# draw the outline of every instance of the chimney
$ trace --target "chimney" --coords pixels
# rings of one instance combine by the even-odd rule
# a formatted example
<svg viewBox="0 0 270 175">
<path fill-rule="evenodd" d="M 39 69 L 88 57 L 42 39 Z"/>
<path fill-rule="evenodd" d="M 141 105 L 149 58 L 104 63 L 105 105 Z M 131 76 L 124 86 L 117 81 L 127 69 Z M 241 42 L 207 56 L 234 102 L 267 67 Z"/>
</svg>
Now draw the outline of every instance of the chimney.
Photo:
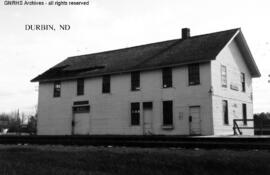
<svg viewBox="0 0 270 175">
<path fill-rule="evenodd" d="M 182 28 L 182 39 L 186 39 L 190 37 L 190 29 L 188 28 Z"/>
</svg>

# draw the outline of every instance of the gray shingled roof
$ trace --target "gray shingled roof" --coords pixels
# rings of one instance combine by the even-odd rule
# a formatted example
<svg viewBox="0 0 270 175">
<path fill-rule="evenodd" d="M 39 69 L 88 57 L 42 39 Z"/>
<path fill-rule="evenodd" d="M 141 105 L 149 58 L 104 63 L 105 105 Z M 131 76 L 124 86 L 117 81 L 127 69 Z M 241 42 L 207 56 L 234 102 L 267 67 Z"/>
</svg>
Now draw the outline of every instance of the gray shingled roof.
<svg viewBox="0 0 270 175">
<path fill-rule="evenodd" d="M 214 59 L 217 55 L 231 39 L 240 29 L 234 29 L 225 31 L 196 36 L 185 39 L 178 39 L 155 43 L 133 47 L 122 49 L 91 54 L 79 56 L 70 57 L 56 65 L 42 74 L 31 80 L 32 82 L 41 81 L 51 81 L 67 79 L 72 79 L 84 77 L 93 77 L 108 74 L 112 74 L 143 70 L 158 69 L 158 68 L 181 65 L 198 62 L 206 62 Z"/>
</svg>

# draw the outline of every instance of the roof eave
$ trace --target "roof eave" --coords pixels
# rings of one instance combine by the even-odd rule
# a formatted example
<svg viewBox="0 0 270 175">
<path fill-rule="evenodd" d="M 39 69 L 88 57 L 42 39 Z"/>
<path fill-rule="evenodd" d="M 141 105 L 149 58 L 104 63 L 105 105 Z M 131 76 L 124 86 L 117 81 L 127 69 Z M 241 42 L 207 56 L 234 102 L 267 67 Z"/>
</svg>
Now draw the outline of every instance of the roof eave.
<svg viewBox="0 0 270 175">
<path fill-rule="evenodd" d="M 38 76 L 35 78 L 30 81 L 32 82 L 48 82 L 68 80 L 72 80 L 80 78 L 90 78 L 99 77 L 105 75 L 110 75 L 121 74 L 128 73 L 136 71 L 148 71 L 160 69 L 168 67 L 175 67 L 182 66 L 195 63 L 205 63 L 210 61 L 214 59 L 215 58 L 211 58 L 207 59 L 198 61 L 193 61 L 184 63 L 168 65 L 152 67 L 147 68 L 135 69 L 131 69 L 127 71 L 120 71 L 110 72 L 102 73 L 91 75 L 71 76 L 73 77 L 58 78 L 44 79 L 43 79 Z"/>
<path fill-rule="evenodd" d="M 251 52 L 245 39 L 241 31 L 241 29 L 238 35 L 238 37 L 236 37 L 236 40 L 239 44 L 241 51 L 242 49 L 242 54 L 244 54 L 244 57 L 247 58 L 247 62 L 248 62 L 250 66 L 248 66 L 249 69 L 251 73 L 252 78 L 256 78 L 261 76 L 261 74 L 253 57 Z"/>
<path fill-rule="evenodd" d="M 29 81 L 32 82 L 39 82 L 37 78 L 37 77 L 31 80 Z"/>
</svg>

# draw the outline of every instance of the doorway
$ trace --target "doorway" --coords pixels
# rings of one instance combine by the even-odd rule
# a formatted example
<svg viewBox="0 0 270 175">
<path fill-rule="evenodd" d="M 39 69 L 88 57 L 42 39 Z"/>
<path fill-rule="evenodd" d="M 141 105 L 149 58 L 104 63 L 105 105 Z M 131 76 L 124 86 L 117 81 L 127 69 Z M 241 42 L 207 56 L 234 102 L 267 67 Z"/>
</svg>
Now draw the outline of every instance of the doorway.
<svg viewBox="0 0 270 175">
<path fill-rule="evenodd" d="M 89 113 L 75 113 L 74 116 L 74 124 L 75 122 L 74 129 L 74 134 L 77 135 L 88 135 L 89 133 L 90 125 L 89 127 L 90 123 L 90 118 Z"/>
<path fill-rule="evenodd" d="M 152 132 L 152 128 L 153 112 L 153 106 L 152 102 L 143 102 L 143 134 L 146 135 L 150 135 L 154 134 Z"/>
<path fill-rule="evenodd" d="M 76 105 L 74 106 L 73 107 L 73 111 L 72 128 L 72 135 L 89 135 L 90 133 L 90 106 L 88 105 Z"/>
<path fill-rule="evenodd" d="M 193 106 L 189 107 L 189 121 L 190 135 L 201 135 L 201 125 L 200 110 L 200 106 Z"/>
</svg>

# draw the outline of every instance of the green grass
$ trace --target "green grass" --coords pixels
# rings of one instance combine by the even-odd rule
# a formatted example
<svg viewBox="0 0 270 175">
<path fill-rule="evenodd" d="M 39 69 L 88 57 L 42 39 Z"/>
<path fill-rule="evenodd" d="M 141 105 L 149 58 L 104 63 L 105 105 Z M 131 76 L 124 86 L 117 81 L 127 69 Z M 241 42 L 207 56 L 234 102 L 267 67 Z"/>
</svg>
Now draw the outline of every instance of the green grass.
<svg viewBox="0 0 270 175">
<path fill-rule="evenodd" d="M 109 174 L 132 175 L 138 175 L 142 174 L 149 175 L 171 174 L 184 175 L 205 175 L 203 174 L 223 175 L 227 174 L 234 175 L 239 175 L 243 174 L 247 175 L 256 174 L 270 174 L 270 152 L 266 150 L 214 150 L 192 149 L 180 149 L 170 148 L 166 149 L 150 148 L 128 148 L 114 147 L 110 148 L 106 147 L 88 147 L 54 146 L 20 146 L 0 145 L 0 175 L 27 175 L 31 174 L 36 175 L 52 174 L 77 175 L 105 175 Z"/>
</svg>

